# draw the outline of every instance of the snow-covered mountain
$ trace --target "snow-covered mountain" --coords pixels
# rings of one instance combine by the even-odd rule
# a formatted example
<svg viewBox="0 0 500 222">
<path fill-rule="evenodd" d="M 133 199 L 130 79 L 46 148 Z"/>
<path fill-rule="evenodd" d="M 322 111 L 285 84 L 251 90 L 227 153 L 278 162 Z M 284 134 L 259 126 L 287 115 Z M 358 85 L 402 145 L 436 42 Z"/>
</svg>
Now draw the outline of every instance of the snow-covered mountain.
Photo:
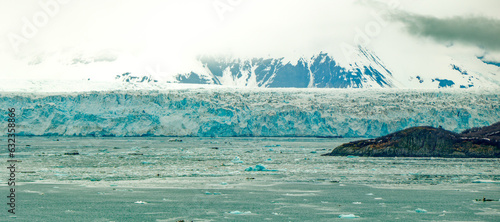
<svg viewBox="0 0 500 222">
<path fill-rule="evenodd" d="M 226 87 L 233 88 L 383 88 L 412 89 L 434 89 L 443 88 L 466 89 L 500 88 L 500 64 L 480 56 L 459 54 L 439 55 L 440 59 L 429 65 L 419 60 L 406 69 L 407 63 L 401 69 L 401 64 L 395 64 L 385 57 L 379 57 L 372 51 L 361 47 L 353 48 L 349 56 L 340 55 L 332 53 L 321 52 L 308 57 L 302 56 L 274 58 L 270 56 L 266 57 L 255 57 L 219 56 L 209 55 L 179 59 L 180 67 L 173 68 L 164 63 L 148 64 L 137 61 L 135 57 L 127 57 L 112 64 L 93 64 L 95 69 L 88 71 L 68 70 L 56 78 L 39 78 L 27 79 L 17 78 L 1 79 L 4 84 L 0 87 L 0 91 L 43 92 L 52 92 L 150 89 L 157 90 L 179 88 L 214 88 Z M 68 67 L 77 69 L 79 65 L 69 65 Z M 108 66 L 117 67 L 117 70 L 107 69 Z"/>
<path fill-rule="evenodd" d="M 177 81 L 181 83 L 192 83 L 257 87 L 276 88 L 276 87 L 285 88 L 397 88 L 402 86 L 394 79 L 392 74 L 377 56 L 363 48 L 360 48 L 353 62 L 347 66 L 341 66 L 330 54 L 321 52 L 309 58 L 301 58 L 294 62 L 287 61 L 283 58 L 253 58 L 245 59 L 226 57 L 202 56 L 198 58 L 199 62 L 205 67 L 206 72 L 202 73 L 190 72 L 176 76 Z"/>
<path fill-rule="evenodd" d="M 229 56 L 198 56 L 196 66 L 192 71 L 174 74 L 172 83 L 179 83 L 202 84 L 242 87 L 287 88 L 416 88 L 425 88 L 429 89 L 436 88 L 500 88 L 500 68 L 498 64 L 485 61 L 480 57 L 460 58 L 449 57 L 449 64 L 444 65 L 449 68 L 435 73 L 416 73 L 410 70 L 395 73 L 373 52 L 359 46 L 352 54 L 349 61 L 341 63 L 333 56 L 327 53 L 321 52 L 308 58 L 302 57 L 294 61 L 283 58 L 237 58 Z M 156 76 L 148 75 L 144 76 L 127 73 L 117 77 L 118 81 L 125 82 L 152 82 Z"/>
</svg>

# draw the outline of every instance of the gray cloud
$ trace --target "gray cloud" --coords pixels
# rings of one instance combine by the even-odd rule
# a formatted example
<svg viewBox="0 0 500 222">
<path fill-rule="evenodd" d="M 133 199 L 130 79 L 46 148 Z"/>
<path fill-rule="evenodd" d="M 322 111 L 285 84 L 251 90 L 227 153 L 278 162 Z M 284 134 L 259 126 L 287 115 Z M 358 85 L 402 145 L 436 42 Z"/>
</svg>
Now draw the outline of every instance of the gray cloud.
<svg viewBox="0 0 500 222">
<path fill-rule="evenodd" d="M 460 17 L 440 18 L 429 16 L 425 16 L 406 13 L 398 13 L 392 16 L 393 20 L 402 22 L 405 26 L 408 32 L 414 35 L 433 38 L 438 41 L 447 43 L 452 42 L 459 42 L 465 44 L 474 45 L 485 49 L 486 50 L 500 50 L 500 20 L 483 17 Z"/>
</svg>

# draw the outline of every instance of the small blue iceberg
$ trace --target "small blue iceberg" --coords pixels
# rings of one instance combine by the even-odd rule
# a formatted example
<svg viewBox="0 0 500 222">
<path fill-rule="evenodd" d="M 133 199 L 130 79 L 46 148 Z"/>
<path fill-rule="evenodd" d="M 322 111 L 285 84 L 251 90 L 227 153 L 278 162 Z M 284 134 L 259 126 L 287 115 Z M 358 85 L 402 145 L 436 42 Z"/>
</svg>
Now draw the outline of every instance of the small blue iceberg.
<svg viewBox="0 0 500 222">
<path fill-rule="evenodd" d="M 268 169 L 264 166 L 260 164 L 259 164 L 254 167 L 249 167 L 244 170 L 246 171 L 278 171 L 276 170 L 270 170 Z"/>
<path fill-rule="evenodd" d="M 418 208 L 414 211 L 417 213 L 427 213 L 427 210 L 419 208 Z"/>
<path fill-rule="evenodd" d="M 243 163 L 243 161 L 241 161 L 241 159 L 237 156 L 231 161 L 234 163 Z"/>
<path fill-rule="evenodd" d="M 358 218 L 360 217 L 353 214 L 342 214 L 338 216 L 340 217 L 338 218 Z"/>
<path fill-rule="evenodd" d="M 241 211 L 232 211 L 227 213 L 231 214 L 235 214 L 239 215 L 246 214 L 251 214 L 251 211 L 239 212 Z"/>
</svg>

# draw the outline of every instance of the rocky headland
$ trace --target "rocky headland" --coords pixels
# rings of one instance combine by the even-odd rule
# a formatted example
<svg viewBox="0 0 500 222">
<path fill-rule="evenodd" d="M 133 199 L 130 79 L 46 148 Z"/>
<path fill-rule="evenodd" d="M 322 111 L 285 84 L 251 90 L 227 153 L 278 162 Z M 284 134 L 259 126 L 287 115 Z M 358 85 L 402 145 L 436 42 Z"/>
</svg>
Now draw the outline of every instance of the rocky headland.
<svg viewBox="0 0 500 222">
<path fill-rule="evenodd" d="M 332 152 L 322 155 L 325 156 L 345 156 L 349 155 L 353 156 L 376 157 L 439 157 L 462 158 L 500 158 L 500 121 L 492 125 L 484 127 L 468 129 L 460 133 L 456 133 L 440 128 L 436 128 L 427 126 L 413 127 L 384 136 L 373 139 L 361 140 L 347 143 L 335 148 Z"/>
</svg>

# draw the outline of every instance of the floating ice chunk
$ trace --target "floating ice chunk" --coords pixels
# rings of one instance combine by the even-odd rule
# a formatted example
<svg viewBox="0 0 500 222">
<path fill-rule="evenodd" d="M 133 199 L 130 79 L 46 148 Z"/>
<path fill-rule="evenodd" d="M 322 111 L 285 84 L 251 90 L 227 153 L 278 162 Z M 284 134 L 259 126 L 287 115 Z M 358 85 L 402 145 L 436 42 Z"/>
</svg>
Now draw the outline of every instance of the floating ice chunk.
<svg viewBox="0 0 500 222">
<path fill-rule="evenodd" d="M 415 211 L 415 212 L 420 213 L 427 213 L 427 210 L 419 208 L 418 207 Z"/>
<path fill-rule="evenodd" d="M 358 205 L 363 203 L 360 202 L 354 202 L 352 204 Z"/>
<path fill-rule="evenodd" d="M 228 213 L 233 214 L 239 214 L 237 215 L 246 214 L 251 214 L 251 212 L 249 211 L 242 212 L 238 211 L 232 211 Z"/>
<path fill-rule="evenodd" d="M 500 181 L 488 180 L 475 180 L 471 183 L 500 183 Z"/>
<path fill-rule="evenodd" d="M 243 163 L 243 161 L 241 161 L 241 159 L 237 156 L 231 161 L 234 163 Z"/>
<path fill-rule="evenodd" d="M 358 218 L 360 217 L 353 214 L 342 214 L 338 216 L 340 217 L 338 218 Z"/>
<path fill-rule="evenodd" d="M 265 171 L 267 170 L 266 167 L 260 164 L 259 164 L 255 166 L 255 168 L 250 167 L 245 170 L 249 171 Z"/>
<path fill-rule="evenodd" d="M 111 153 L 106 149 L 99 149 L 98 152 L 107 153 Z"/>
<path fill-rule="evenodd" d="M 372 193 L 367 193 L 369 194 L 365 194 L 371 196 L 375 194 Z"/>
<path fill-rule="evenodd" d="M 140 204 L 147 204 L 147 202 L 141 201 L 137 201 L 133 203 Z"/>
<path fill-rule="evenodd" d="M 377 200 L 382 200 L 384 198 L 379 197 L 377 197 L 373 199 Z"/>
<path fill-rule="evenodd" d="M 245 171 L 278 171 L 276 170 L 270 170 L 268 169 L 264 166 L 260 164 L 259 164 L 254 167 L 256 168 L 250 167 L 246 168 Z"/>
</svg>

